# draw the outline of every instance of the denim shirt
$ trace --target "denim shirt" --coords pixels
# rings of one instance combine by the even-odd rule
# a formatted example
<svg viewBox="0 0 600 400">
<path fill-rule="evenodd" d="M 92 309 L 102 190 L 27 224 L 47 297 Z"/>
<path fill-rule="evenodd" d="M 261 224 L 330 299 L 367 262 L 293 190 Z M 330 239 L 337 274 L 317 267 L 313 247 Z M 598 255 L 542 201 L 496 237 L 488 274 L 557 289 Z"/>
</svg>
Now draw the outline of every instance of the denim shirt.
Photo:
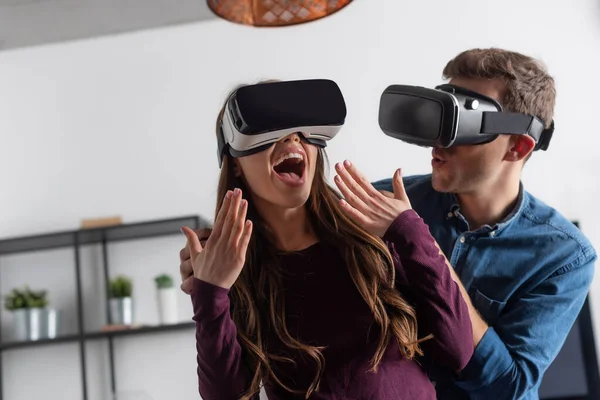
<svg viewBox="0 0 600 400">
<path fill-rule="evenodd" d="M 581 309 L 593 277 L 596 251 L 578 228 L 558 212 L 524 190 L 521 183 L 517 205 L 510 215 L 497 225 L 471 230 L 461 212 L 456 195 L 434 191 L 431 184 L 431 174 L 405 177 L 404 184 L 413 208 L 424 220 L 461 280 L 475 307 L 489 326 L 467 367 L 457 376 L 432 366 L 429 371 L 430 377 L 435 383 L 439 400 L 472 399 L 490 400 L 495 399 L 538 399 L 538 389 L 544 372 L 557 355 Z M 393 192 L 391 178 L 373 183 L 376 189 Z"/>
</svg>

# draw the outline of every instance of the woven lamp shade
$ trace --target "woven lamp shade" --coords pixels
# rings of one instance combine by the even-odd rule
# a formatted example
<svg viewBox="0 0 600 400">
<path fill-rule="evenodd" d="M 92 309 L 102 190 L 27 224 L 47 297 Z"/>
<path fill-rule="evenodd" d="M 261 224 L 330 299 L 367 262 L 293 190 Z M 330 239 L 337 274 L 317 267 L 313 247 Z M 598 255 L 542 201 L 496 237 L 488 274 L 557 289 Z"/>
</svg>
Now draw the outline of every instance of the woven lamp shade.
<svg viewBox="0 0 600 400">
<path fill-rule="evenodd" d="M 209 8 L 218 16 L 229 21 L 241 24 L 266 27 L 294 25 L 313 21 L 331 15 L 349 4 L 353 0 L 207 0 Z"/>
</svg>

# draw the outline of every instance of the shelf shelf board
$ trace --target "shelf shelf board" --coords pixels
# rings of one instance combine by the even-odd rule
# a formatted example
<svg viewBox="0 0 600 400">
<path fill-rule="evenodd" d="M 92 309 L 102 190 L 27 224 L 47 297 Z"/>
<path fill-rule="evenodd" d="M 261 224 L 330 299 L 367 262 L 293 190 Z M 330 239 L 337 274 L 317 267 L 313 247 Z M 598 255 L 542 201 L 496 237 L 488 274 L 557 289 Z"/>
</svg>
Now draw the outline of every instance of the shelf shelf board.
<svg viewBox="0 0 600 400">
<path fill-rule="evenodd" d="M 10 342 L 0 343 L 0 351 L 4 351 L 12 349 L 22 348 L 27 347 L 33 347 L 71 342 L 75 342 L 79 339 L 79 335 L 75 334 L 71 334 L 58 337 L 54 339 L 44 339 L 33 341 L 26 341 Z"/>
<path fill-rule="evenodd" d="M 12 238 L 0 240 L 0 255 L 39 250 L 44 250 L 63 247 L 74 246 L 76 242 L 80 245 L 87 245 L 100 243 L 104 240 L 112 242 L 161 236 L 176 234 L 180 234 L 180 228 L 184 225 L 194 228 L 198 221 L 198 227 L 209 227 L 210 223 L 198 216 L 185 216 L 181 217 L 117 225 L 108 227 L 57 232 L 53 233 Z"/>
<path fill-rule="evenodd" d="M 162 325 L 143 326 L 138 328 L 125 329 L 112 331 L 103 331 L 88 333 L 84 336 L 86 340 L 101 339 L 111 337 L 117 337 L 137 335 L 164 332 L 183 330 L 189 329 L 195 327 L 195 322 L 182 322 L 182 323 Z"/>
<path fill-rule="evenodd" d="M 146 326 L 138 328 L 126 329 L 114 331 L 103 331 L 86 333 L 82 336 L 84 341 L 115 337 L 134 336 L 139 335 L 184 330 L 195 328 L 195 322 L 183 322 L 175 324 L 151 326 Z M 73 342 L 79 341 L 81 337 L 77 334 L 71 334 L 58 337 L 54 339 L 46 339 L 34 341 L 25 341 L 0 343 L 0 351 L 4 351 L 13 349 L 34 347 L 48 345 Z"/>
</svg>

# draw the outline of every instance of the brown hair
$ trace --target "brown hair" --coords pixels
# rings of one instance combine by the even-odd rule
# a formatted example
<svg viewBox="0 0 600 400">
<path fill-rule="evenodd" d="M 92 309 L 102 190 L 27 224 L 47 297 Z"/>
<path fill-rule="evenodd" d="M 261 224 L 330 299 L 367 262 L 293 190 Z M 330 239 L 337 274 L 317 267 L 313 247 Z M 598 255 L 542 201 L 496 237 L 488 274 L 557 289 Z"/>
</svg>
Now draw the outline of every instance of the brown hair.
<svg viewBox="0 0 600 400">
<path fill-rule="evenodd" d="M 553 118 L 556 94 L 554 79 L 548 73 L 544 65 L 539 61 L 531 57 L 512 51 L 494 48 L 486 49 L 473 49 L 462 52 L 448 62 L 443 71 L 444 79 L 460 77 L 468 78 L 501 79 L 506 85 L 503 99 L 499 99 L 503 107 L 507 111 L 523 113 L 536 116 L 541 119 L 548 129 Z"/>
<path fill-rule="evenodd" d="M 295 363 L 292 359 L 269 353 L 265 343 L 267 330 L 275 333 L 288 348 L 304 353 L 315 365 L 314 379 L 305 394 L 306 398 L 313 392 L 318 390 L 325 361 L 322 352 L 323 348 L 301 343 L 287 331 L 284 300 L 281 295 L 281 267 L 278 263 L 278 251 L 271 231 L 256 211 L 243 180 L 235 176 L 233 159 L 226 154 L 220 174 L 217 196 L 216 213 L 227 191 L 239 187 L 248 201 L 248 217 L 254 224 L 253 234 L 249 245 L 245 264 L 239 277 L 230 290 L 231 314 L 238 331 L 238 339 L 243 349 L 246 363 L 253 374 L 252 383 L 241 399 L 249 399 L 257 393 L 264 378 L 268 377 L 288 391 L 298 393 L 279 380 L 272 367 L 272 361 Z M 340 195 L 327 184 L 325 177 L 326 154 L 321 148 L 318 153 L 315 175 L 309 198 L 306 204 L 310 220 L 320 241 L 334 245 L 339 249 L 354 283 L 371 310 L 380 333 L 378 347 L 372 359 L 372 370 L 375 371 L 391 339 L 395 337 L 402 355 L 408 359 L 422 354 L 417 336 L 416 312 L 394 287 L 395 273 L 391 256 L 385 244 L 377 237 L 370 234 L 350 219 L 339 206 Z M 224 106 L 218 116 L 216 129 L 218 134 L 221 119 L 224 111 Z"/>
</svg>

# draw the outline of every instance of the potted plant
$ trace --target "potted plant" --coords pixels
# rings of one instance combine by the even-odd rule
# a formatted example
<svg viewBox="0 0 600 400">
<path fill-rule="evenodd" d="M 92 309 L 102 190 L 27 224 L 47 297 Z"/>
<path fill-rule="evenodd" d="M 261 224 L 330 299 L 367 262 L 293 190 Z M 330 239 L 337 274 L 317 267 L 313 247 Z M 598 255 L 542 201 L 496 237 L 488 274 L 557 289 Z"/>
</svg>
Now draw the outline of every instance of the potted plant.
<svg viewBox="0 0 600 400">
<path fill-rule="evenodd" d="M 5 296 L 5 309 L 12 313 L 13 319 L 13 328 L 14 340 L 19 341 L 46 339 L 56 338 L 58 325 L 58 311 L 49 307 L 49 302 L 47 296 L 47 292 L 43 290 L 37 291 L 32 290 L 26 285 L 22 290 L 15 288 L 9 294 Z"/>
<path fill-rule="evenodd" d="M 109 318 L 109 323 L 112 325 L 132 325 L 134 320 L 133 302 L 132 293 L 132 284 L 131 279 L 122 275 L 120 275 L 109 281 L 109 294 L 108 292 L 110 313 Z"/>
<path fill-rule="evenodd" d="M 157 290 L 157 298 L 159 322 L 162 324 L 174 324 L 178 322 L 177 307 L 177 293 L 173 279 L 170 275 L 162 274 L 155 277 L 155 281 Z"/>
</svg>

